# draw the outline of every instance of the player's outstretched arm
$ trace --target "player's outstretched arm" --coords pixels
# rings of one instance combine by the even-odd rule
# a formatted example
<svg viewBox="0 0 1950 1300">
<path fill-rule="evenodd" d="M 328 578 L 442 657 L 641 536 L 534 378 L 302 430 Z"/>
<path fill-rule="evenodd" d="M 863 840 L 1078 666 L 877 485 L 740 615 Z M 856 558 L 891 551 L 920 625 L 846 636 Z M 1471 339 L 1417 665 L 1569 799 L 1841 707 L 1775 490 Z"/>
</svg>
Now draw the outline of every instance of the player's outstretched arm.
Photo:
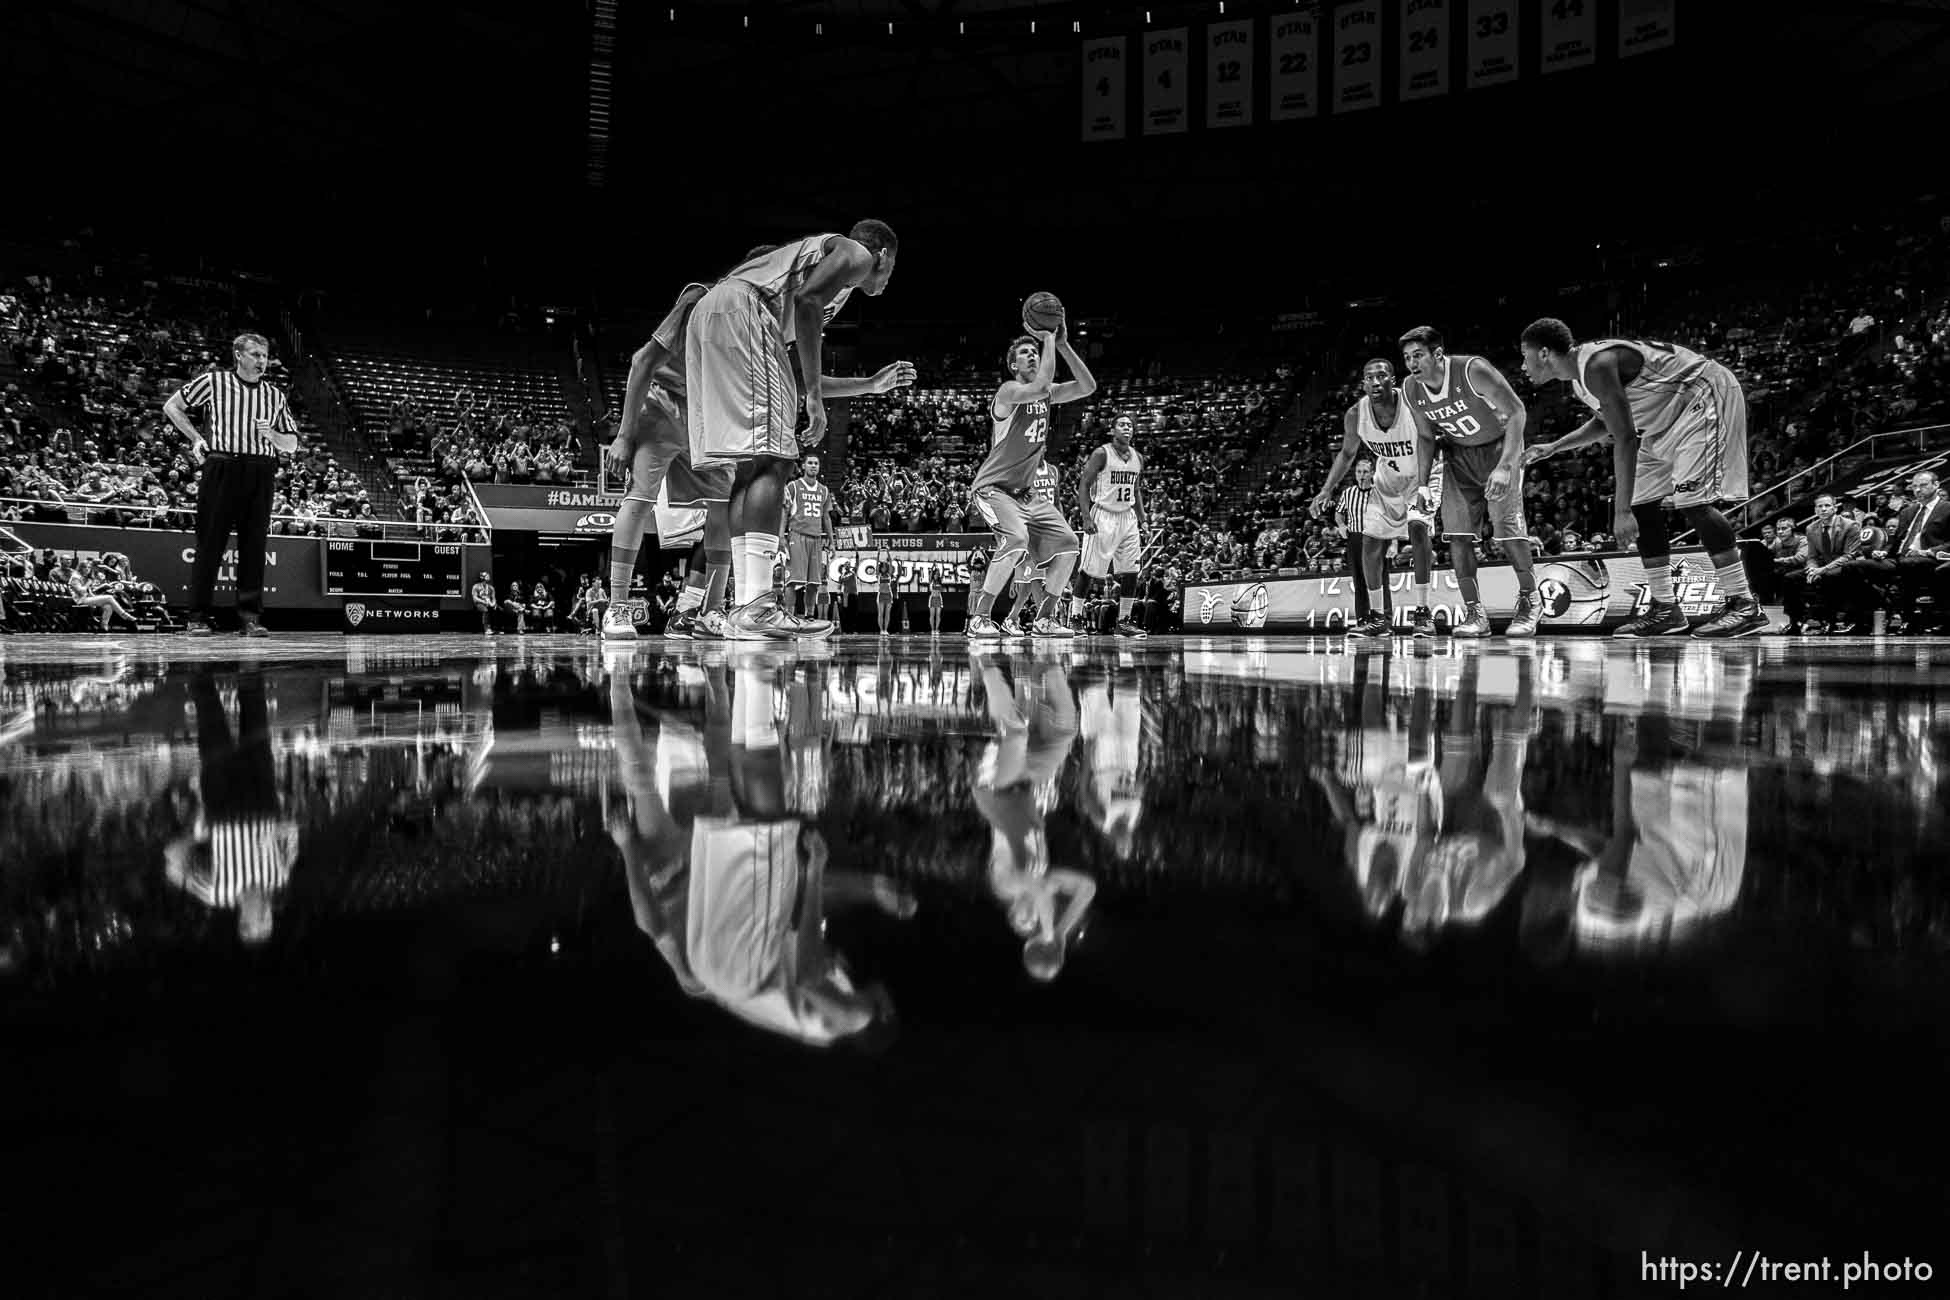
<svg viewBox="0 0 1950 1300">
<path fill-rule="evenodd" d="M 821 382 L 821 396 L 829 398 L 842 398 L 867 395 L 878 395 L 898 388 L 911 386 L 915 382 L 917 373 L 913 363 L 904 360 L 889 364 L 871 376 L 858 378 L 823 376 Z"/>
<path fill-rule="evenodd" d="M 1572 432 L 1558 439 L 1530 446 L 1524 453 L 1524 465 L 1534 464 L 1564 452 L 1604 443 L 1611 437 L 1603 416 L 1598 416 L 1588 421 Z"/>
<path fill-rule="evenodd" d="M 1056 331 L 1056 345 L 1058 353 L 1073 375 L 1073 380 L 1055 386 L 1051 393 L 1051 404 L 1063 404 L 1085 399 L 1096 391 L 1097 383 L 1082 358 L 1070 345 L 1067 334 L 1067 318 L 1060 318 Z"/>
<path fill-rule="evenodd" d="M 1091 487 L 1105 467 L 1107 460 L 1105 450 L 1101 446 L 1092 452 L 1078 480 L 1076 499 L 1081 518 L 1081 529 L 1092 534 L 1095 530 L 1092 506 L 1089 495 Z"/>
<path fill-rule="evenodd" d="M 1322 487 L 1309 504 L 1310 515 L 1317 518 L 1332 506 L 1334 490 L 1354 463 L 1361 446 L 1358 431 L 1358 406 L 1349 408 L 1344 419 L 1344 434 L 1343 443 L 1332 464 Z"/>
</svg>

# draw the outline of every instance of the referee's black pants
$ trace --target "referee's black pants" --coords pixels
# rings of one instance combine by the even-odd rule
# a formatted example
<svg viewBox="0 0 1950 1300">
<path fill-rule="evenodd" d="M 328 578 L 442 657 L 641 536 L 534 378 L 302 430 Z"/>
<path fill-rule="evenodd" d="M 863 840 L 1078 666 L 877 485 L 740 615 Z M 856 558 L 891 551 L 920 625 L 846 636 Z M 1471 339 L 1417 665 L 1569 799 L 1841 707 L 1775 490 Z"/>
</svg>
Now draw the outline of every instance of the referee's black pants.
<svg viewBox="0 0 1950 1300">
<path fill-rule="evenodd" d="M 260 614 L 263 607 L 264 566 L 277 464 L 276 457 L 212 452 L 203 465 L 198 489 L 195 557 L 192 567 L 189 603 L 192 616 L 207 616 L 213 605 L 215 582 L 226 545 L 233 531 L 237 538 L 237 608 L 242 613 Z"/>
<path fill-rule="evenodd" d="M 1354 591 L 1356 621 L 1365 619 L 1369 614 L 1370 602 L 1362 565 L 1362 556 L 1367 535 L 1357 532 L 1349 532 L 1346 537 L 1345 546 L 1348 570 Z M 1392 615 L 1392 601 L 1387 570 L 1384 564 L 1383 587 L 1384 613 Z"/>
</svg>

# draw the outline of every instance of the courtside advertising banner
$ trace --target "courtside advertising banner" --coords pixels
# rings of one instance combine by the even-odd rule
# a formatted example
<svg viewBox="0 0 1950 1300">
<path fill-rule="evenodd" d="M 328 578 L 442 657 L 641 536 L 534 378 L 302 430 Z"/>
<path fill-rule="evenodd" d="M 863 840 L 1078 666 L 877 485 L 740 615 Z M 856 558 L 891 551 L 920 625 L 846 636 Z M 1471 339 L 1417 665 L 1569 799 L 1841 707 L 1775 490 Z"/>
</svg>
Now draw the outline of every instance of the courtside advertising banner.
<svg viewBox="0 0 1950 1300">
<path fill-rule="evenodd" d="M 1342 632 L 1352 620 L 1354 596 L 1352 579 L 1338 575 L 1185 586 L 1180 624 L 1185 632 Z M 1536 564 L 1539 594 L 1545 605 L 1540 626 L 1545 632 L 1606 631 L 1644 611 L 1648 601 L 1643 567 L 1635 556 L 1585 557 L 1541 557 Z M 1724 599 L 1705 551 L 1680 550 L 1672 558 L 1674 590 L 1686 615 L 1701 618 L 1716 611 Z M 1486 613 L 1498 623 L 1514 616 L 1519 599 L 1515 572 L 1507 563 L 1480 567 L 1477 581 Z M 1453 569 L 1434 572 L 1430 602 L 1439 627 L 1446 629 L 1466 619 L 1464 604 Z M 1397 626 L 1406 630 L 1413 612 L 1412 574 L 1390 571 L 1389 580 Z"/>
<path fill-rule="evenodd" d="M 969 588 L 971 577 L 971 562 L 978 553 L 987 554 L 995 544 L 993 533 L 961 533 L 880 534 L 871 538 L 864 547 L 836 546 L 828 549 L 825 559 L 826 587 L 839 590 L 849 576 L 856 577 L 860 590 L 877 590 L 885 575 L 877 554 L 883 546 L 890 552 L 894 581 L 901 592 L 925 592 L 933 575 L 938 572 L 944 592 Z"/>
<path fill-rule="evenodd" d="M 1290 120 L 1316 117 L 1319 110 L 1319 59 L 1320 31 L 1316 12 L 1310 10 L 1289 14 L 1277 14 L 1270 20 L 1269 73 L 1269 115 L 1272 120 Z"/>
<path fill-rule="evenodd" d="M 1082 67 L 1081 120 L 1082 138 L 1085 142 L 1123 140 L 1126 132 L 1126 96 L 1125 41 L 1123 37 L 1089 39 L 1082 43 Z"/>
<path fill-rule="evenodd" d="M 1334 112 L 1341 113 L 1373 108 L 1380 103 L 1381 72 L 1380 41 L 1381 17 L 1378 3 L 1358 3 L 1334 10 Z"/>
<path fill-rule="evenodd" d="M 1597 25 L 1597 0 L 1545 0 L 1542 7 L 1541 22 L 1540 67 L 1543 73 L 1548 74 L 1589 67 L 1594 63 Z"/>
<path fill-rule="evenodd" d="M 1449 87 L 1449 0 L 1402 0 L 1400 76 L 1400 97 L 1404 102 L 1447 94 Z"/>
<path fill-rule="evenodd" d="M 472 483 L 471 489 L 492 529 L 606 535 L 613 529 L 622 496 L 586 487 L 568 487 L 525 484 Z"/>
<path fill-rule="evenodd" d="M 1145 50 L 1143 98 L 1144 133 L 1148 135 L 1185 133 L 1188 126 L 1188 29 L 1180 27 L 1148 33 L 1144 36 Z"/>
<path fill-rule="evenodd" d="M 1469 0 L 1467 15 L 1466 87 L 1473 90 L 1511 82 L 1517 79 L 1519 72 L 1518 0 Z"/>
<path fill-rule="evenodd" d="M 1627 58 L 1673 47 L 1675 37 L 1675 0 L 1620 0 L 1618 52 L 1620 58 Z"/>
<path fill-rule="evenodd" d="M 1249 125 L 1252 121 L 1254 50 L 1254 23 L 1246 21 L 1209 24 L 1206 29 L 1207 62 L 1206 125 L 1209 129 Z"/>
<path fill-rule="evenodd" d="M 157 585 L 167 603 L 180 608 L 188 605 L 191 566 L 195 556 L 195 534 L 183 531 L 58 524 L 12 523 L 6 527 L 37 550 L 51 548 L 60 555 L 91 559 L 109 553 L 126 554 L 136 579 Z M 322 546 L 327 538 L 271 536 L 265 546 L 265 604 L 274 617 L 278 610 L 342 610 L 346 598 L 325 595 Z M 234 600 L 238 555 L 233 542 L 226 550 L 217 574 L 216 599 L 220 607 Z M 463 590 L 470 588 L 476 576 L 491 567 L 490 548 L 484 544 L 462 545 Z M 472 608 L 465 598 L 424 600 L 419 604 L 450 610 Z"/>
</svg>

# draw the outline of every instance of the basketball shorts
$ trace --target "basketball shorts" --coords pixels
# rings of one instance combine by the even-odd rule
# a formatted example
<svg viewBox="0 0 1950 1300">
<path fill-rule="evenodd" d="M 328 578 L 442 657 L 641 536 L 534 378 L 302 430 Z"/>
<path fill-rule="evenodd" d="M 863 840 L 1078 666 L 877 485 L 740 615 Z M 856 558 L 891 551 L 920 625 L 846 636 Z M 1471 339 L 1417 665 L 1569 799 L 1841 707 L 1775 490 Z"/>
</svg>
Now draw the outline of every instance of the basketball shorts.
<svg viewBox="0 0 1950 1300">
<path fill-rule="evenodd" d="M 800 586 L 821 586 L 824 581 L 825 542 L 821 536 L 790 533 L 787 537 L 788 560 L 787 575 L 789 584 Z"/>
<path fill-rule="evenodd" d="M 659 489 L 654 508 L 654 519 L 659 547 L 663 549 L 689 548 L 703 538 L 707 511 L 701 506 L 673 506 L 670 501 L 671 483 L 667 478 Z"/>
<path fill-rule="evenodd" d="M 699 816 L 692 826 L 692 884 L 687 907 L 687 940 L 694 973 L 711 993 L 734 1010 L 758 997 L 783 978 L 801 884 L 799 858 L 800 823 L 795 819 L 738 821 Z"/>
<path fill-rule="evenodd" d="M 1523 513 L 1523 474 L 1521 468 L 1514 472 L 1510 489 L 1498 500 L 1488 498 L 1488 480 L 1503 456 L 1501 440 L 1472 446 L 1444 445 L 1440 511 L 1445 538 L 1475 539 L 1481 536 L 1485 523 L 1489 525 L 1492 539 L 1499 542 L 1532 540 Z"/>
<path fill-rule="evenodd" d="M 1744 501 L 1750 495 L 1745 400 L 1737 379 L 1722 365 L 1710 361 L 1687 395 L 1674 404 L 1674 417 L 1663 431 L 1641 434 L 1632 502 L 1633 506 L 1671 499 L 1675 507 Z"/>
<path fill-rule="evenodd" d="M 666 466 L 664 481 L 671 503 L 680 508 L 700 508 L 729 501 L 735 470 L 731 464 L 716 465 L 700 469 L 694 466 L 687 445 Z"/>
<path fill-rule="evenodd" d="M 725 280 L 708 291 L 695 307 L 686 333 L 687 413 L 692 464 L 700 469 L 735 463 L 756 457 L 797 458 L 800 450 L 795 430 L 801 399 L 777 319 L 752 287 L 739 280 Z"/>
<path fill-rule="evenodd" d="M 1092 519 L 1097 531 L 1084 536 L 1082 544 L 1082 563 L 1086 574 L 1093 578 L 1101 578 L 1114 571 L 1120 574 L 1135 573 L 1139 566 L 1141 547 L 1138 523 L 1133 510 L 1111 511 L 1093 507 Z"/>
<path fill-rule="evenodd" d="M 683 427 L 652 406 L 645 411 L 636 426 L 635 435 L 626 451 L 630 461 L 631 479 L 626 498 L 646 502 L 657 501 L 669 467 L 679 455 L 688 453 L 688 436 Z"/>
<path fill-rule="evenodd" d="M 1054 503 L 1020 499 L 997 487 L 985 487 L 974 490 L 971 500 L 979 515 L 996 534 L 997 544 L 992 566 L 997 562 L 1026 563 L 1033 568 L 1045 566 L 1055 557 L 1078 552 L 1078 537 Z"/>
</svg>

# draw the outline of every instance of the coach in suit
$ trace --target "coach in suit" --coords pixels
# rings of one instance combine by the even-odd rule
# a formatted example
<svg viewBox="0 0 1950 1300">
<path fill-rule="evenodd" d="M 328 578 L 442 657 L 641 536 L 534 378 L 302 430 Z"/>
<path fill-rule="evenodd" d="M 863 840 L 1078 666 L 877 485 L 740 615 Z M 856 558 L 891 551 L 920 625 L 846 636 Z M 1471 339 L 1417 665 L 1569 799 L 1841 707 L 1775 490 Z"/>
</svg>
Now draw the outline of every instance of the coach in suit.
<svg viewBox="0 0 1950 1300">
<path fill-rule="evenodd" d="M 1783 575 L 1783 605 L 1792 623 L 1808 628 L 1810 619 L 1832 618 L 1846 607 L 1852 584 L 1848 566 L 1860 549 L 1860 529 L 1839 512 L 1836 497 L 1824 494 L 1816 499 L 1816 516 L 1807 526 L 1796 550 L 1797 567 Z"/>
<path fill-rule="evenodd" d="M 1911 478 L 1911 503 L 1899 514 L 1889 540 L 1904 613 L 1915 613 L 1912 626 L 1940 622 L 1950 593 L 1950 517 L 1950 500 L 1941 493 L 1935 473 L 1922 469 Z"/>
</svg>

